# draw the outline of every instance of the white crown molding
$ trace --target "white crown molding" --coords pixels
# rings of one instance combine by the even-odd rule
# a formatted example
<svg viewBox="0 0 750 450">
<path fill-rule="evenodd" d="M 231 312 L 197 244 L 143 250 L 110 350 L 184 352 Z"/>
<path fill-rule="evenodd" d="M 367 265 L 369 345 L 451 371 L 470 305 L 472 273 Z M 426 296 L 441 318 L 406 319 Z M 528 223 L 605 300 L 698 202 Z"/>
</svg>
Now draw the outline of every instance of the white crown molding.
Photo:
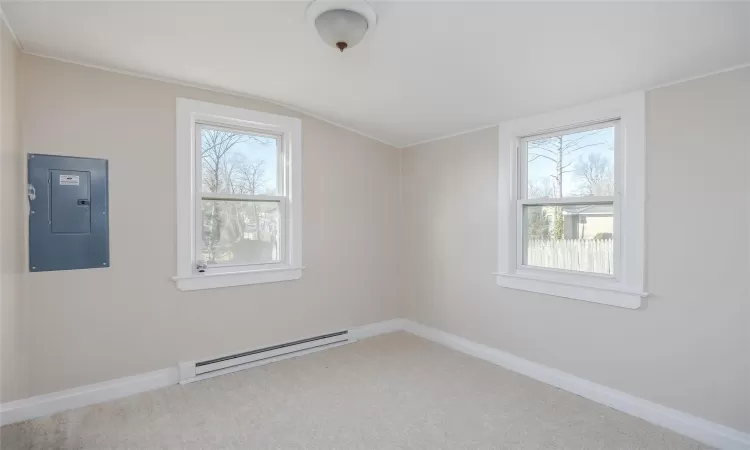
<svg viewBox="0 0 750 450">
<path fill-rule="evenodd" d="M 223 94 L 269 103 L 329 124 L 396 149 L 402 148 L 399 146 L 367 134 L 363 132 L 331 120 L 324 117 L 301 108 L 270 99 L 241 92 L 225 89 L 210 85 L 190 82 L 183 80 L 149 74 L 148 73 L 122 69 L 86 62 L 59 57 L 39 52 L 28 51 L 20 49 L 26 54 L 38 57 L 105 71 L 113 73 L 166 83 Z"/>
<path fill-rule="evenodd" d="M 326 118 L 317 114 L 301 108 L 270 99 L 241 92 L 225 89 L 210 85 L 190 82 L 178 79 L 153 75 L 147 73 L 122 69 L 50 55 L 44 53 L 25 50 L 17 38 L 5 16 L 0 8 L 0 14 L 8 27 L 21 51 L 30 55 L 66 63 L 73 64 L 114 73 L 162 82 L 229 95 L 260 101 L 279 106 L 321 121 L 393 148 L 402 150 L 491 128 L 498 126 L 501 122 L 482 126 L 411 143 L 400 145 L 378 138 L 361 131 Z M 750 67 L 750 63 L 748 63 L 677 80 L 642 89 L 646 92 L 665 87 L 740 69 Z M 515 117 L 508 120 L 514 120 L 519 118 Z"/>
<path fill-rule="evenodd" d="M 640 90 L 647 92 L 666 87 L 716 75 L 750 67 L 750 63 L 746 63 L 729 67 L 724 69 L 713 71 L 690 77 L 680 79 L 664 83 Z M 498 126 L 504 122 L 521 119 L 523 117 L 514 117 L 494 124 L 480 127 L 460 132 L 445 135 L 438 137 L 412 143 L 404 145 L 397 148 L 406 149 L 422 145 L 467 134 Z M 569 105 L 574 107 L 577 105 Z"/>
<path fill-rule="evenodd" d="M 378 138 L 356 129 L 326 118 L 318 114 L 309 111 L 305 109 L 263 97 L 226 89 L 211 85 L 191 82 L 173 78 L 154 75 L 143 72 L 121 69 L 103 65 L 65 58 L 44 53 L 25 50 L 0 6 L 0 16 L 8 28 L 15 42 L 21 51 L 27 54 L 39 57 L 106 71 L 114 73 L 157 81 L 250 99 L 276 105 L 321 121 L 396 149 L 405 149 L 471 133 L 498 126 L 499 122 L 427 139 L 401 145 Z M 750 62 L 726 68 L 663 83 L 642 89 L 646 92 L 674 85 L 744 68 L 750 67 Z M 519 119 L 517 117 L 512 117 L 507 120 Z M 320 0 L 324 4 L 326 0 Z"/>
<path fill-rule="evenodd" d="M 422 145 L 447 139 L 464 135 L 488 129 L 499 126 L 499 123 L 494 123 L 496 124 L 487 125 L 463 131 L 441 136 L 442 137 L 433 138 L 415 142 L 413 143 L 402 146 L 401 149 L 405 149 Z"/>
<path fill-rule="evenodd" d="M 20 41 L 14 31 L 7 17 L 7 16 L 2 9 L 2 6 L 0 6 L 0 17 L 5 24 L 8 29 L 11 36 L 14 42 L 21 51 L 23 51 L 23 47 Z"/>
<path fill-rule="evenodd" d="M 650 88 L 645 89 L 645 91 L 649 91 L 658 89 L 691 81 L 733 71 L 750 67 L 750 63 L 741 64 L 733 66 L 723 69 L 710 72 L 695 76 L 680 79 L 673 81 L 668 82 L 654 86 Z"/>
</svg>

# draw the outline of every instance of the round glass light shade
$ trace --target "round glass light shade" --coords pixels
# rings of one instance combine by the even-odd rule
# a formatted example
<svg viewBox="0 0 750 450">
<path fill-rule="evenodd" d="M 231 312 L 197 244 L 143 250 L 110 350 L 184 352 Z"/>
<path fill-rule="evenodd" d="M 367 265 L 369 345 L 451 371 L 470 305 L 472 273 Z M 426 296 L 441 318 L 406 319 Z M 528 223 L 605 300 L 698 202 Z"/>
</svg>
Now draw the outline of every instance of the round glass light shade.
<svg viewBox="0 0 750 450">
<path fill-rule="evenodd" d="M 344 9 L 334 9 L 321 13 L 315 20 L 315 26 L 320 36 L 326 44 L 338 48 L 343 52 L 344 49 L 353 47 L 361 41 L 365 34 L 368 28 L 368 22 L 366 18 L 360 14 L 356 12 Z"/>
</svg>

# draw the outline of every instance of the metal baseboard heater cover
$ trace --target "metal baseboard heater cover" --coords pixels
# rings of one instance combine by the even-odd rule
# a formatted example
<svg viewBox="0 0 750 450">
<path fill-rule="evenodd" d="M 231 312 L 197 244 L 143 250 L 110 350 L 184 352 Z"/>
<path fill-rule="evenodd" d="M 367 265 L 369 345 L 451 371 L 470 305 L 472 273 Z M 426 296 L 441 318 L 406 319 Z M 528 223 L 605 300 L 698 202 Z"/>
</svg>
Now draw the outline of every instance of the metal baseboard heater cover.
<svg viewBox="0 0 750 450">
<path fill-rule="evenodd" d="M 271 346 L 218 357 L 202 361 L 191 361 L 179 363 L 180 384 L 183 384 L 233 372 L 263 364 L 285 359 L 329 347 L 353 342 L 348 330 L 336 332 Z"/>
</svg>

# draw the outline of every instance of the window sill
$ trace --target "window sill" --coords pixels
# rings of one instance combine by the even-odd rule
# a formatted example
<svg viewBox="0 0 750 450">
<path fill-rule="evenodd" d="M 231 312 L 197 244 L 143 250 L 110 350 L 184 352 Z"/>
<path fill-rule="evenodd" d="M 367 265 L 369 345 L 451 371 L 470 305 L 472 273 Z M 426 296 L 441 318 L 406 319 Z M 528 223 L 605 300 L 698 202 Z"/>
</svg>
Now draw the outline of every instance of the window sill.
<svg viewBox="0 0 750 450">
<path fill-rule="evenodd" d="M 551 295 L 630 309 L 638 309 L 642 303 L 642 299 L 646 297 L 649 293 L 626 289 L 615 286 L 604 286 L 586 285 L 517 274 L 495 273 L 497 284 L 507 288 Z"/>
<path fill-rule="evenodd" d="M 217 288 L 228 287 L 295 280 L 301 278 L 304 267 L 285 267 L 281 268 L 264 269 L 238 272 L 218 273 L 210 273 L 196 274 L 184 277 L 173 277 L 177 288 L 182 291 L 186 291 Z"/>
</svg>

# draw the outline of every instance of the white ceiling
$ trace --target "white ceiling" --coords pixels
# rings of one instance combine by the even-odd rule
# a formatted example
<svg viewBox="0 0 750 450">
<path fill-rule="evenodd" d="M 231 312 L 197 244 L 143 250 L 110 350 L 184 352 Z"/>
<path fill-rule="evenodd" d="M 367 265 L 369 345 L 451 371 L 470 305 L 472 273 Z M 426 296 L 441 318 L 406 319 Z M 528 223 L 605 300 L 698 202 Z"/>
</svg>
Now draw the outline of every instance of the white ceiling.
<svg viewBox="0 0 750 450">
<path fill-rule="evenodd" d="M 225 89 L 263 98 L 295 107 L 399 147 L 479 128 L 505 120 L 750 63 L 750 3 L 692 3 L 518 2 L 374 2 L 379 22 L 360 45 L 342 54 L 327 46 L 307 27 L 304 2 L 230 2 L 8 3 L 1 5 L 25 52 Z"/>
</svg>

